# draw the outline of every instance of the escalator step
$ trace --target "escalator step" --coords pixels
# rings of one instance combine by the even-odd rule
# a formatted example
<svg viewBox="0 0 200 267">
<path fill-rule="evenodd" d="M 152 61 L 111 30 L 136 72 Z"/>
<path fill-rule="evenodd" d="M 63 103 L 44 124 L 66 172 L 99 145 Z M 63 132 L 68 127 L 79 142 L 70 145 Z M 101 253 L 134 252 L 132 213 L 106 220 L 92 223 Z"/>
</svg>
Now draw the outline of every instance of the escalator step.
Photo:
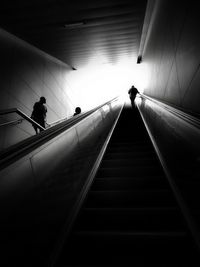
<svg viewBox="0 0 200 267">
<path fill-rule="evenodd" d="M 169 186 L 165 178 L 161 176 L 155 177 L 146 177 L 142 176 L 144 177 L 133 177 L 135 178 L 129 177 L 122 177 L 124 178 L 114 177 L 96 178 L 91 188 L 94 191 L 103 191 L 109 190 L 107 191 L 114 190 L 123 190 L 123 191 L 132 189 L 135 190 L 152 190 L 165 189 L 169 188 Z"/>
<path fill-rule="evenodd" d="M 109 142 L 108 151 L 109 149 L 109 148 L 113 148 L 117 147 L 124 148 L 134 148 L 140 150 L 140 151 L 147 148 L 147 149 L 152 150 L 153 150 L 152 144 L 151 143 L 149 139 L 145 141 L 136 141 L 132 142 L 128 140 L 125 139 L 126 141 L 127 142 L 123 141 L 124 142 L 117 140 L 115 141 L 111 140 L 110 144 Z"/>
<path fill-rule="evenodd" d="M 145 166 L 133 166 L 129 168 L 121 166 L 123 167 L 120 167 L 120 166 L 113 168 L 100 168 L 98 172 L 97 173 L 97 177 L 101 176 L 102 177 L 129 177 L 133 176 L 133 178 L 136 174 L 136 176 L 149 175 L 159 175 L 163 174 L 162 170 L 158 168 L 156 167 L 158 166 L 147 166 L 143 165 Z"/>
<path fill-rule="evenodd" d="M 120 159 L 115 159 L 103 160 L 101 166 L 103 168 L 109 167 L 111 168 L 117 166 L 123 167 L 125 166 L 130 167 L 138 166 L 142 167 L 144 166 L 148 168 L 153 166 L 158 165 L 158 163 L 156 159 L 147 158 L 133 159 L 132 158 L 128 159 L 118 158 Z"/>
<path fill-rule="evenodd" d="M 196 256 L 193 250 L 190 240 L 184 232 L 169 232 L 165 233 L 149 232 L 125 232 L 77 232 L 73 234 L 73 239 L 69 241 L 69 246 L 66 246 L 62 255 L 61 254 L 60 262 L 65 263 L 67 258 L 67 263 L 72 265 L 81 264 L 82 267 L 86 264 L 106 264 L 114 265 L 119 264 L 135 264 L 139 263 L 146 264 L 162 264 L 164 262 L 170 264 L 191 263 L 196 260 Z M 78 250 L 78 256 L 76 255 Z"/>
<path fill-rule="evenodd" d="M 174 207 L 150 207 L 146 208 L 87 208 L 83 209 L 79 216 L 75 225 L 74 226 L 75 231 L 120 231 L 149 232 L 147 231 L 154 232 L 152 231 L 161 232 L 178 231 L 181 229 L 183 232 L 185 228 L 185 223 L 178 209 Z"/>
<path fill-rule="evenodd" d="M 126 158 L 130 159 L 130 158 L 138 160 L 140 159 L 147 158 L 155 159 L 157 158 L 154 152 L 150 151 L 124 151 L 126 152 L 120 151 L 111 151 L 111 150 L 105 153 L 104 159 L 128 159 Z"/>
<path fill-rule="evenodd" d="M 118 153 L 127 152 L 136 152 L 136 153 L 140 151 L 141 152 L 148 153 L 152 152 L 152 148 L 147 146 L 142 146 L 141 148 L 138 144 L 138 146 L 134 145 L 135 146 L 129 146 L 128 143 L 125 147 L 125 145 L 119 145 L 115 144 L 117 145 L 109 147 L 107 149 L 108 153 L 113 152 L 120 152 Z"/>
<path fill-rule="evenodd" d="M 173 205 L 175 202 L 174 198 L 170 191 L 166 190 L 157 190 L 151 191 L 147 190 L 143 190 L 139 191 L 138 190 L 134 191 L 90 191 L 87 198 L 84 204 L 88 207 L 142 207 L 146 207 L 155 206 L 159 207 L 163 206 L 164 207 Z"/>
</svg>

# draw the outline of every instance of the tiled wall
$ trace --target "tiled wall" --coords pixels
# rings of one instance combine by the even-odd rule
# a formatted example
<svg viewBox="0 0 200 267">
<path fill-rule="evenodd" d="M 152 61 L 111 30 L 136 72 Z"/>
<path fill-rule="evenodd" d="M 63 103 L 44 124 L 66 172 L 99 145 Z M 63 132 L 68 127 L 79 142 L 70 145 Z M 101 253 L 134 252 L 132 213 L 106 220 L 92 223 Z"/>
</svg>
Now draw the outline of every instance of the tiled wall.
<svg viewBox="0 0 200 267">
<path fill-rule="evenodd" d="M 199 66 L 200 62 L 200 35 L 199 28 L 200 24 L 199 13 L 197 5 L 193 0 L 192 3 L 184 1 L 171 1 L 164 0 L 160 1 L 156 1 L 156 10 L 153 22 L 153 26 L 144 52 L 142 64 L 146 64 L 147 70 L 146 77 L 148 77 L 147 87 L 144 91 L 144 93 L 155 98 L 166 101 L 190 111 L 198 113 L 200 112 L 200 107 L 199 103 L 200 97 L 200 70 Z"/>
<path fill-rule="evenodd" d="M 39 100 L 40 96 L 45 96 L 47 100 L 47 106 L 48 110 L 47 117 L 47 122 L 50 123 L 65 117 L 69 117 L 73 114 L 75 106 L 73 102 L 73 93 L 68 81 L 68 76 L 72 70 L 69 66 L 59 61 L 12 35 L 0 29 L 0 102 L 0 109 L 18 108 L 30 117 L 32 109 L 35 102 Z M 13 126 L 0 127 L 0 149 L 2 149 L 34 134 L 34 131 L 31 125 L 24 120 L 23 123 Z M 0 123 L 20 118 L 16 115 L 11 115 L 7 116 L 0 116 Z"/>
</svg>

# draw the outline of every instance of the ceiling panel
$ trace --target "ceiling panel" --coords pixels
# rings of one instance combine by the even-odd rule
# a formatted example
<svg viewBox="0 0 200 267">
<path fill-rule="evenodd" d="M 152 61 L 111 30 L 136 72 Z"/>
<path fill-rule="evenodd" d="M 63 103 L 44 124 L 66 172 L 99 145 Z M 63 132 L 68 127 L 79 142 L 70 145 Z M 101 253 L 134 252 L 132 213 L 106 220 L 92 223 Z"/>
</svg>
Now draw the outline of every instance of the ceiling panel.
<svg viewBox="0 0 200 267">
<path fill-rule="evenodd" d="M 129 56 L 136 60 L 138 53 L 143 24 L 147 1 L 143 0 L 77 0 L 70 1 L 64 0 L 30 0 L 26 1 L 22 0 L 8 0 L 0 6 L 0 23 L 1 27 L 34 45 L 44 51 L 70 65 L 78 68 L 90 62 L 90 60 L 95 61 L 95 56 L 98 61 L 102 54 L 102 63 L 104 63 L 106 58 L 115 63 L 123 56 Z"/>
</svg>

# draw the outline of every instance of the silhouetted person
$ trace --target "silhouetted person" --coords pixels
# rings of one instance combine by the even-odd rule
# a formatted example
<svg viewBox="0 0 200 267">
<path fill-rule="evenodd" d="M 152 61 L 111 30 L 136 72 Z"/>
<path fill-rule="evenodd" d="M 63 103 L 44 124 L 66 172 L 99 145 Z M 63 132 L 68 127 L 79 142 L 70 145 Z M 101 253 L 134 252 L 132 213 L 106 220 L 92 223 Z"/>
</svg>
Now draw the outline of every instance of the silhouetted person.
<svg viewBox="0 0 200 267">
<path fill-rule="evenodd" d="M 31 115 L 31 118 L 36 122 L 42 126 L 44 128 L 45 128 L 45 124 L 46 118 L 47 109 L 46 104 L 45 106 L 46 101 L 45 97 L 41 96 L 39 101 L 35 103 L 33 107 L 33 111 Z M 35 129 L 37 135 L 38 131 L 42 132 L 41 131 L 43 130 L 37 127 L 37 126 L 33 124 L 33 128 Z"/>
<path fill-rule="evenodd" d="M 131 101 L 132 107 L 134 107 L 134 101 L 136 97 L 137 93 L 139 93 L 137 89 L 137 88 L 134 87 L 134 85 L 129 89 L 128 93 Z"/>
<path fill-rule="evenodd" d="M 75 112 L 73 116 L 75 116 L 81 113 L 81 108 L 80 107 L 76 107 L 75 110 Z"/>
</svg>

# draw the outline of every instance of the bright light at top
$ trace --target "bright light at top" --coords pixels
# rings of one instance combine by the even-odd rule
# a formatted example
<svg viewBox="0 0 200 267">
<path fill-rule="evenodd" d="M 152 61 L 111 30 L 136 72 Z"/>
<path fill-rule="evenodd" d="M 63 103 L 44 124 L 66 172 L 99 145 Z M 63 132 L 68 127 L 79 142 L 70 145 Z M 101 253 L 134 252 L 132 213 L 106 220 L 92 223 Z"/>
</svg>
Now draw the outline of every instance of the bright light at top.
<svg viewBox="0 0 200 267">
<path fill-rule="evenodd" d="M 74 100 L 76 106 L 80 106 L 83 110 L 87 110 L 103 103 L 119 95 L 128 95 L 128 90 L 133 84 L 141 93 L 145 88 L 146 84 L 145 73 L 145 69 L 143 64 L 138 64 L 134 63 L 129 59 L 122 59 L 119 64 L 112 65 L 107 63 L 95 64 L 95 62 L 91 62 L 88 66 L 83 68 L 76 71 L 71 72 L 70 82 L 71 86 L 76 93 L 76 96 Z"/>
</svg>

